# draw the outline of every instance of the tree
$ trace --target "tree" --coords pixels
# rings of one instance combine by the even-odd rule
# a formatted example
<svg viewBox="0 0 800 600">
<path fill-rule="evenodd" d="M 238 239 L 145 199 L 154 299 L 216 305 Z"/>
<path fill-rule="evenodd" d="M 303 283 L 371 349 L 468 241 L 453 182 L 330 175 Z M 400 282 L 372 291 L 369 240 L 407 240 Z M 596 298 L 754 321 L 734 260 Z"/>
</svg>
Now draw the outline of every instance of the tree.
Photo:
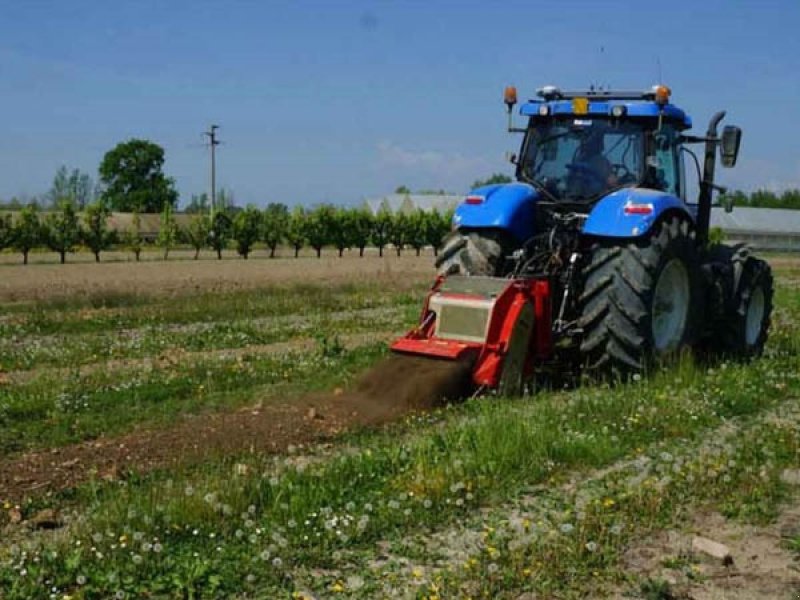
<svg viewBox="0 0 800 600">
<path fill-rule="evenodd" d="M 415 209 L 407 218 L 407 242 L 416 252 L 416 256 L 420 256 L 421 251 L 428 243 L 428 230 L 431 219 L 430 214 L 420 209 Z"/>
<path fill-rule="evenodd" d="M 178 194 L 174 187 L 174 181 L 163 174 L 164 150 L 160 146 L 147 140 L 132 139 L 118 145 L 106 153 L 99 168 L 100 178 L 105 187 L 102 198 L 105 203 L 115 211 L 126 212 L 139 211 L 149 213 L 161 212 L 167 204 L 173 209 L 177 202 Z"/>
<path fill-rule="evenodd" d="M 477 188 L 488 185 L 501 184 L 511 183 L 513 180 L 510 176 L 500 173 L 495 173 L 490 176 L 484 180 L 476 180 L 472 185 L 472 189 Z"/>
<path fill-rule="evenodd" d="M 195 249 L 194 260 L 198 260 L 201 249 L 207 245 L 209 241 L 210 224 L 210 218 L 205 214 L 197 214 L 183 231 L 182 234 L 183 239 Z"/>
<path fill-rule="evenodd" d="M 48 247 L 59 254 L 61 264 L 66 263 L 66 253 L 72 252 L 81 239 L 82 233 L 74 203 L 69 199 L 63 199 L 58 202 L 57 210 L 47 215 L 45 220 L 46 242 Z"/>
<path fill-rule="evenodd" d="M 30 250 L 38 246 L 43 243 L 44 231 L 42 224 L 39 218 L 38 207 L 34 204 L 30 204 L 21 210 L 14 225 L 13 236 L 13 247 L 23 254 L 23 264 L 28 264 L 28 257 Z"/>
<path fill-rule="evenodd" d="M 365 247 L 369 244 L 374 226 L 375 219 L 372 213 L 367 207 L 358 209 L 354 209 L 351 214 L 352 236 L 353 245 L 359 249 L 359 256 L 363 257 Z"/>
<path fill-rule="evenodd" d="M 301 206 L 297 206 L 292 210 L 286 232 L 286 240 L 294 249 L 294 255 L 296 259 L 299 255 L 299 252 L 305 243 L 306 239 L 306 222 L 308 217 L 305 209 Z"/>
<path fill-rule="evenodd" d="M 389 239 L 394 246 L 398 257 L 401 257 L 401 251 L 403 250 L 409 239 L 409 231 L 410 227 L 409 216 L 403 212 L 397 212 L 394 216 L 389 231 Z"/>
<path fill-rule="evenodd" d="M 249 205 L 244 209 L 233 216 L 233 237 L 237 243 L 237 252 L 246 260 L 254 244 L 258 241 L 261 236 L 261 213 L 255 206 Z"/>
<path fill-rule="evenodd" d="M 126 244 L 133 253 L 134 253 L 136 262 L 139 262 L 143 244 L 143 239 L 141 235 L 141 218 L 138 211 L 134 211 L 132 215 L 132 225 L 131 229 L 127 231 L 124 237 Z"/>
<path fill-rule="evenodd" d="M 178 235 L 178 229 L 173 212 L 173 208 L 171 204 L 167 203 L 163 207 L 161 215 L 159 230 L 157 239 L 159 246 L 163 248 L 164 253 L 163 258 L 166 260 L 171 249 L 176 243 Z"/>
<path fill-rule="evenodd" d="M 309 213 L 305 225 L 305 236 L 309 244 L 316 252 L 317 258 L 321 258 L 321 251 L 324 246 L 332 243 L 332 239 L 333 231 L 336 226 L 335 214 L 335 210 L 331 205 L 323 204 L 317 207 Z"/>
<path fill-rule="evenodd" d="M 11 214 L 0 214 L 0 251 L 8 247 L 12 246 L 13 240 L 13 228 Z"/>
<path fill-rule="evenodd" d="M 384 198 L 374 219 L 374 226 L 372 232 L 372 242 L 379 250 L 379 256 L 383 257 L 383 251 L 389 240 L 393 223 L 393 217 L 388 202 Z"/>
<path fill-rule="evenodd" d="M 397 194 L 405 194 L 407 195 L 411 193 L 411 191 L 408 187 L 404 185 L 401 185 L 396 188 L 394 193 Z"/>
<path fill-rule="evenodd" d="M 270 258 L 274 258 L 277 246 L 286 238 L 287 232 L 289 225 L 290 215 L 286 205 L 279 203 L 269 203 L 265 209 L 262 218 L 262 239 L 270 250 Z"/>
<path fill-rule="evenodd" d="M 219 261 L 222 259 L 222 253 L 227 247 L 231 237 L 232 227 L 232 222 L 230 217 L 225 211 L 216 211 L 211 220 L 211 225 L 209 233 L 209 243 L 216 252 Z"/>
<path fill-rule="evenodd" d="M 199 195 L 192 195 L 189 203 L 183 211 L 187 214 L 205 214 L 209 213 L 210 203 L 208 196 L 205 192 Z"/>
<path fill-rule="evenodd" d="M 84 226 L 83 231 L 83 242 L 95 255 L 96 262 L 100 262 L 100 252 L 106 249 L 113 243 L 114 237 L 114 232 L 108 230 L 107 223 L 107 219 L 109 215 L 109 211 L 102 202 L 96 201 L 86 207 L 83 217 Z"/>
<path fill-rule="evenodd" d="M 334 210 L 332 217 L 329 234 L 330 242 L 337 248 L 339 257 L 341 258 L 345 249 L 352 247 L 355 243 L 354 218 L 354 211 L 343 207 L 339 207 Z"/>
<path fill-rule="evenodd" d="M 443 214 L 438 212 L 436 209 L 427 214 L 426 240 L 428 245 L 432 246 L 434 250 L 434 254 L 438 257 L 438 252 L 441 247 L 444 237 L 450 232 L 453 213 L 452 210 Z"/>
</svg>

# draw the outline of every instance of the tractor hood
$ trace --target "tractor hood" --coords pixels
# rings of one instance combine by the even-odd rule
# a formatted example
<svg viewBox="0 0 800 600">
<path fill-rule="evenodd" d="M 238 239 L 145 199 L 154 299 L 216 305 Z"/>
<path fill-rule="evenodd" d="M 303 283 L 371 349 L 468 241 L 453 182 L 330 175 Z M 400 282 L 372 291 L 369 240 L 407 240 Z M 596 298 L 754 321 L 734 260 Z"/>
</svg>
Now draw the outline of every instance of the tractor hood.
<svg viewBox="0 0 800 600">
<path fill-rule="evenodd" d="M 456 208 L 453 219 L 453 226 L 457 229 L 491 229 L 508 231 L 521 243 L 527 240 L 534 235 L 535 207 L 539 197 L 538 193 L 532 185 L 516 182 L 514 183 L 482 186 L 471 191 L 462 203 Z"/>
</svg>

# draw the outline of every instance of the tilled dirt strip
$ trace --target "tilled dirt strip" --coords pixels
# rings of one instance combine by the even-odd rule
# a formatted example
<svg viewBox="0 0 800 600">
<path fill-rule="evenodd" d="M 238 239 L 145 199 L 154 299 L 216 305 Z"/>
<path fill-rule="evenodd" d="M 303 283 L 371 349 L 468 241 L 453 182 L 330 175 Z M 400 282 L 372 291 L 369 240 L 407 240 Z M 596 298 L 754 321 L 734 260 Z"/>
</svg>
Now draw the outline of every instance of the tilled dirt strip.
<svg viewBox="0 0 800 600">
<path fill-rule="evenodd" d="M 310 395 L 284 403 L 250 407 L 231 413 L 219 413 L 188 417 L 170 429 L 138 432 L 111 439 L 104 439 L 28 454 L 0 463 L 0 501 L 20 502 L 26 498 L 73 487 L 93 478 L 116 480 L 134 472 L 141 474 L 154 469 L 198 462 L 213 457 L 244 452 L 282 452 L 290 445 L 308 444 L 330 438 L 349 428 L 380 425 L 414 410 L 422 410 L 436 406 L 448 399 L 462 397 L 468 380 L 469 364 L 401 356 L 391 356 L 366 373 L 350 391 L 337 390 L 329 394 Z"/>
</svg>

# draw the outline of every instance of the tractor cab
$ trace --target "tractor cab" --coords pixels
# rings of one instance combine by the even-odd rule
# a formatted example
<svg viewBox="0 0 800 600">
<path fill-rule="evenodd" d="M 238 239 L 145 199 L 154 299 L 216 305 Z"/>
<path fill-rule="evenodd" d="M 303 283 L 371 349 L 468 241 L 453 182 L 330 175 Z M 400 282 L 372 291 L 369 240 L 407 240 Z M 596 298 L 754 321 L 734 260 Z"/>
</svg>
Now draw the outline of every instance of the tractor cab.
<svg viewBox="0 0 800 600">
<path fill-rule="evenodd" d="M 660 191 L 676 197 L 685 197 L 683 165 L 681 158 L 681 131 L 691 127 L 691 119 L 681 110 L 668 102 L 670 93 L 668 88 L 660 86 L 649 92 L 562 92 L 551 85 L 538 91 L 539 99 L 522 104 L 520 113 L 528 118 L 528 128 L 515 130 L 525 132 L 517 165 L 517 180 L 534 185 L 548 201 L 584 205 L 588 208 L 601 198 L 621 188 L 636 187 Z"/>
</svg>

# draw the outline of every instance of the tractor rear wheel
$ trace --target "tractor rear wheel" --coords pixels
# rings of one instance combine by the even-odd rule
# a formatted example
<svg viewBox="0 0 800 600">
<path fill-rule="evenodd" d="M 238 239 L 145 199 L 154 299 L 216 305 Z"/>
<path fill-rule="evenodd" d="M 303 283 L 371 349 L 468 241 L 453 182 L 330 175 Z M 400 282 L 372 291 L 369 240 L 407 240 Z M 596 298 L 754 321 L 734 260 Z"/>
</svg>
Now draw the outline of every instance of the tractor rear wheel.
<svg viewBox="0 0 800 600">
<path fill-rule="evenodd" d="M 626 376 L 642 370 L 650 363 L 675 353 L 694 341 L 702 289 L 693 227 L 686 219 L 671 217 L 654 226 L 650 233 L 636 240 L 624 242 L 607 239 L 599 240 L 594 244 L 589 262 L 583 269 L 583 290 L 580 298 L 581 314 L 578 325 L 583 329 L 581 347 L 582 361 L 588 370 L 597 374 Z"/>
<path fill-rule="evenodd" d="M 445 238 L 442 249 L 435 262 L 439 275 L 504 276 L 505 260 L 504 240 L 502 235 L 496 232 L 487 231 L 479 232 L 464 232 L 454 231 Z"/>
<path fill-rule="evenodd" d="M 719 320 L 715 337 L 722 353 L 739 358 L 748 359 L 760 356 L 767 339 L 773 305 L 774 284 L 771 269 L 768 263 L 752 256 L 747 246 L 740 246 L 733 251 L 730 261 L 733 268 L 733 290 L 724 318 Z"/>
</svg>

